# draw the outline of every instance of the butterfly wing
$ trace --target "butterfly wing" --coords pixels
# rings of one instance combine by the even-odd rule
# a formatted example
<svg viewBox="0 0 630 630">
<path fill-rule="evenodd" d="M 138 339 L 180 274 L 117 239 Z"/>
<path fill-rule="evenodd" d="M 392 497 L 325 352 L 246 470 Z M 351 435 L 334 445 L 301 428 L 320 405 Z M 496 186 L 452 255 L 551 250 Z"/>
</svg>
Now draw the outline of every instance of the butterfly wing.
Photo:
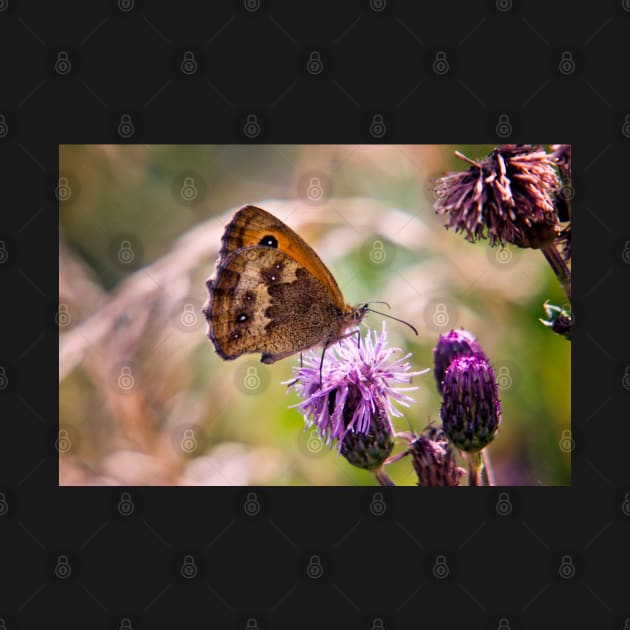
<svg viewBox="0 0 630 630">
<path fill-rule="evenodd" d="M 321 281 L 327 289 L 333 300 L 340 308 L 345 304 L 342 294 L 333 276 L 314 250 L 296 233 L 284 223 L 271 214 L 260 208 L 248 205 L 237 211 L 225 229 L 222 239 L 223 244 L 219 254 L 219 264 L 231 254 L 241 248 L 260 245 L 275 248 L 290 256 L 309 272 L 313 276 Z"/>
<path fill-rule="evenodd" d="M 234 359 L 245 353 L 262 353 L 262 363 L 270 363 L 323 342 L 338 338 L 344 325 L 343 314 L 335 302 L 326 285 L 299 262 L 280 249 L 255 245 L 234 250 L 219 264 L 215 278 L 208 281 L 209 300 L 204 310 L 209 325 L 208 334 L 220 356 L 225 359 Z"/>
</svg>

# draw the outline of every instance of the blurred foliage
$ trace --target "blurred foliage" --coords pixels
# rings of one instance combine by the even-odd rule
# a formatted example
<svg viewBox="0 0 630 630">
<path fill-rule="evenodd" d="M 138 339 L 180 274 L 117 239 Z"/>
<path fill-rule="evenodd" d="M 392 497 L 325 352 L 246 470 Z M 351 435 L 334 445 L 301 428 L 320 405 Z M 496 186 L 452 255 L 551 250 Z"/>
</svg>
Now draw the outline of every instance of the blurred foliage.
<svg viewBox="0 0 630 630">
<path fill-rule="evenodd" d="M 443 228 L 443 218 L 433 214 L 432 179 L 447 171 L 466 167 L 452 155 L 455 148 L 473 158 L 484 156 L 493 146 L 61 146 L 60 171 L 71 192 L 60 203 L 60 301 L 68 317 L 60 322 L 60 354 L 71 348 L 82 348 L 61 372 L 59 399 L 60 425 L 71 446 L 60 457 L 60 484 L 234 484 L 297 485 L 376 484 L 372 474 L 352 467 L 339 455 L 303 429 L 303 418 L 290 406 L 298 401 L 280 382 L 289 380 L 300 355 L 264 367 L 255 354 L 225 363 L 214 353 L 200 309 L 208 296 L 204 281 L 213 272 L 223 226 L 234 209 L 251 202 L 280 216 L 315 248 L 336 277 L 348 303 L 383 299 L 391 304 L 391 314 L 411 322 L 419 331 L 419 336 L 393 321 L 386 322 L 391 342 L 412 353 L 412 369 L 432 368 L 432 350 L 440 333 L 461 326 L 475 334 L 493 364 L 502 387 L 503 423 L 496 439 L 489 448 L 498 485 L 570 484 L 570 454 L 558 446 L 570 428 L 571 344 L 540 324 L 543 301 L 566 304 L 566 298 L 540 251 L 490 249 L 486 243 L 471 244 Z M 414 379 L 416 401 L 396 423 L 397 430 L 420 432 L 430 420 L 439 422 L 440 401 L 432 371 Z M 406 457 L 386 468 L 395 483 L 410 485 L 416 481 Z M 212 241 L 197 238 L 179 249 L 172 249 L 178 238 L 206 225 Z M 305 193 L 313 182 L 322 186 L 324 198 L 313 203 Z M 380 317 L 370 313 L 366 324 L 381 329 Z M 447 314 L 446 324 L 435 316 L 442 304 Z M 120 389 L 120 378 L 131 377 L 132 387 Z M 120 257 L 122 245 L 132 252 L 132 261 Z M 192 257 L 180 268 L 181 251 Z M 196 246 L 202 254 L 197 262 L 191 255 Z"/>
</svg>

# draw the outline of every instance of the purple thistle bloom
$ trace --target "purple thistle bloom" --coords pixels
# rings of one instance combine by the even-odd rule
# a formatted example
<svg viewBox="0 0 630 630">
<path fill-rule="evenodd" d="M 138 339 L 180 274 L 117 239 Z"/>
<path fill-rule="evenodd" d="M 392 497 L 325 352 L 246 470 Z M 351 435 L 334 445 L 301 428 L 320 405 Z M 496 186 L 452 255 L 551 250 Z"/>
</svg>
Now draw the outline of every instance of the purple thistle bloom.
<svg viewBox="0 0 630 630">
<path fill-rule="evenodd" d="M 501 421 L 501 405 L 498 395 L 498 390 L 493 370 L 488 361 L 477 355 L 457 357 L 446 371 L 443 383 L 443 401 L 441 409 L 441 416 L 445 433 L 456 447 L 469 453 L 478 452 L 493 440 Z"/>
<path fill-rule="evenodd" d="M 436 213 L 449 215 L 446 227 L 465 234 L 465 238 L 471 242 L 488 238 L 491 246 L 511 243 L 521 247 L 538 248 L 543 247 L 557 237 L 559 230 L 559 219 L 556 206 L 557 194 L 560 188 L 556 157 L 535 146 L 508 144 L 495 149 L 482 161 L 476 162 L 458 153 L 459 157 L 473 165 L 465 171 L 450 173 L 438 180 L 435 189 L 437 200 L 434 205 Z"/>
<path fill-rule="evenodd" d="M 477 355 L 487 361 L 488 360 L 481 347 L 474 336 L 469 332 L 463 329 L 458 330 L 452 330 L 448 333 L 440 336 L 437 345 L 434 350 L 434 372 L 439 392 L 442 393 L 443 389 L 442 384 L 446 371 L 454 359 L 461 356 Z"/>
<path fill-rule="evenodd" d="M 407 453 L 411 455 L 413 467 L 418 477 L 418 486 L 429 487 L 458 486 L 464 470 L 456 465 L 454 454 L 442 429 L 431 427 L 424 434 L 415 438 L 410 444 Z"/>
<path fill-rule="evenodd" d="M 393 434 L 392 417 L 398 417 L 402 415 L 393 403 L 407 407 L 414 400 L 405 393 L 418 387 L 398 387 L 397 383 L 410 383 L 413 377 L 429 370 L 411 372 L 408 360 L 411 354 L 395 359 L 391 357 L 401 350 L 395 347 L 388 347 L 385 321 L 381 333 L 369 331 L 359 346 L 354 336 L 343 339 L 326 350 L 320 376 L 321 352 L 312 350 L 303 354 L 303 367 L 293 367 L 297 378 L 289 385 L 295 388 L 302 401 L 295 405 L 304 416 L 307 428 L 315 426 L 320 436 L 329 444 L 339 440 L 339 449 L 350 462 L 363 468 L 373 469 L 381 465 L 393 448 Z"/>
</svg>

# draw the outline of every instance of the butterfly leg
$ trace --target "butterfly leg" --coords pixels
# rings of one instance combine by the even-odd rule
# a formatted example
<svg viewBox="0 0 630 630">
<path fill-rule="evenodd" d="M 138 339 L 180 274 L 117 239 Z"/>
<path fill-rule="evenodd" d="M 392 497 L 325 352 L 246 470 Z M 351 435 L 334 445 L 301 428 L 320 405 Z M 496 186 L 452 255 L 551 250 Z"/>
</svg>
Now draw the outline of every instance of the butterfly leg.
<svg viewBox="0 0 630 630">
<path fill-rule="evenodd" d="M 297 377 L 287 384 L 287 387 L 290 387 L 294 385 L 299 379 L 299 377 Z M 303 354 L 304 353 L 300 352 L 300 369 L 304 368 L 303 367 Z"/>
</svg>

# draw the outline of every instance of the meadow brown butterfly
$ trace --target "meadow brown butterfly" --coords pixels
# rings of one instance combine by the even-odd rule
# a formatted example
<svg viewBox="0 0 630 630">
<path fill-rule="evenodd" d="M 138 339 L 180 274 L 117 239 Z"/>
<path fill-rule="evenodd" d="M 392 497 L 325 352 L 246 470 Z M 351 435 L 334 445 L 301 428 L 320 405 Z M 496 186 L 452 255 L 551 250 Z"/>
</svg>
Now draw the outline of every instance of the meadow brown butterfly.
<svg viewBox="0 0 630 630">
<path fill-rule="evenodd" d="M 222 359 L 232 360 L 246 353 L 261 353 L 261 362 L 268 364 L 319 344 L 326 347 L 344 337 L 347 329 L 360 323 L 368 309 L 368 304 L 353 306 L 347 305 L 333 276 L 313 249 L 295 232 L 273 215 L 255 206 L 245 206 L 236 212 L 225 229 L 214 276 L 206 282 L 210 297 L 203 308 L 208 324 L 208 335 Z"/>
</svg>

